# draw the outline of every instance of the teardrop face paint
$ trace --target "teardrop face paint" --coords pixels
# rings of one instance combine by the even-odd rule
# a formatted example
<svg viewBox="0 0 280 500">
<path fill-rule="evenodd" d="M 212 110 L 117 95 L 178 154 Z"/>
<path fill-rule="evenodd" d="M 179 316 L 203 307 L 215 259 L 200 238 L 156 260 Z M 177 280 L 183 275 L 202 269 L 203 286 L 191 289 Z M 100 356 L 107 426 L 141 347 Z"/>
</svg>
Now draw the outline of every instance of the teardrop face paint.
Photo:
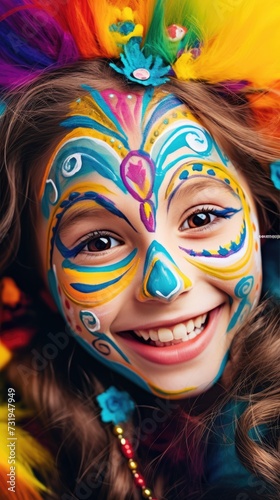
<svg viewBox="0 0 280 500">
<path fill-rule="evenodd" d="M 46 168 L 41 195 L 41 214 L 38 223 L 40 249 L 50 289 L 60 310 L 76 338 L 93 356 L 147 390 L 163 397 L 179 398 L 200 393 L 213 384 L 223 372 L 230 345 L 237 329 L 258 301 L 261 287 L 261 265 L 256 210 L 246 181 L 226 157 L 212 137 L 175 96 L 156 90 L 127 94 L 108 90 L 101 92 L 85 87 L 87 93 L 73 104 L 70 115 L 61 124 L 65 129 L 65 137 L 55 148 Z"/>
</svg>

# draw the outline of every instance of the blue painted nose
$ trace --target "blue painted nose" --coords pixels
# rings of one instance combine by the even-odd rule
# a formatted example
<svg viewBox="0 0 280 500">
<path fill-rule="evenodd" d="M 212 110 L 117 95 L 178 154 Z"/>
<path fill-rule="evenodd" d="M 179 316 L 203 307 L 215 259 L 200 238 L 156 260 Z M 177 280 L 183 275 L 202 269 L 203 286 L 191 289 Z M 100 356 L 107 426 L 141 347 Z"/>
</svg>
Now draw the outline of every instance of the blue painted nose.
<svg viewBox="0 0 280 500">
<path fill-rule="evenodd" d="M 161 244 L 154 241 L 150 246 L 147 253 L 144 269 L 143 288 L 143 296 L 146 298 L 155 298 L 167 301 L 172 300 L 177 294 L 186 289 L 191 287 L 191 281 L 186 277 L 180 271 L 171 257 Z"/>
</svg>

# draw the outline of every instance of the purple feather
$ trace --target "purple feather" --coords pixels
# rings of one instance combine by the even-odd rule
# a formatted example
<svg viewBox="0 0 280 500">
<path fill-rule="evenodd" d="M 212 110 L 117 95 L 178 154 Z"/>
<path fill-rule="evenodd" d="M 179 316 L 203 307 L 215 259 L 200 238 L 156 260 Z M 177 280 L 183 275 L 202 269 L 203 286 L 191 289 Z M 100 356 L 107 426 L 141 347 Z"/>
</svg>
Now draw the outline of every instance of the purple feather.
<svg viewBox="0 0 280 500">
<path fill-rule="evenodd" d="M 68 63 L 75 62 L 79 57 L 78 49 L 70 33 L 65 32 L 55 19 L 48 13 L 38 8 L 30 7 L 30 3 L 23 0 L 2 0 L 0 7 L 0 86 L 7 88 L 12 88 L 26 82 L 30 81 L 44 70 L 49 68 L 60 67 Z M 26 10 L 15 11 L 16 7 L 29 6 Z"/>
</svg>

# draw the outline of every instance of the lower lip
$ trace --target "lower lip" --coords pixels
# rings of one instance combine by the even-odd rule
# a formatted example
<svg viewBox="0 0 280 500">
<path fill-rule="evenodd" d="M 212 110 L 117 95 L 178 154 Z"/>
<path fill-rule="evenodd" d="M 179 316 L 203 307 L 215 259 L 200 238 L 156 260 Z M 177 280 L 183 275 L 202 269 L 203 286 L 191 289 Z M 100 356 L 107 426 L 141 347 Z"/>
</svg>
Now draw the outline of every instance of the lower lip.
<svg viewBox="0 0 280 500">
<path fill-rule="evenodd" d="M 139 342 L 129 336 L 125 337 L 125 342 L 126 346 L 132 349 L 136 353 L 147 360 L 151 362 L 163 365 L 171 365 L 189 361 L 200 355 L 206 348 L 214 337 L 222 308 L 222 305 L 210 311 L 208 319 L 208 323 L 204 330 L 195 338 L 176 345 L 164 347 L 153 346 Z"/>
</svg>

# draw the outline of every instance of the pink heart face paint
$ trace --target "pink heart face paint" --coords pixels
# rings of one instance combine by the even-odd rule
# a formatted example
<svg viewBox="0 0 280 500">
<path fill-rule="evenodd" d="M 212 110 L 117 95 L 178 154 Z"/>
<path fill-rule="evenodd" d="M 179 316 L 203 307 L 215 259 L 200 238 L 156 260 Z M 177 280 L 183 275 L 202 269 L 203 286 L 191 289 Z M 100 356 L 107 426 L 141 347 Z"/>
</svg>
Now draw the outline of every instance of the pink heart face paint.
<svg viewBox="0 0 280 500">
<path fill-rule="evenodd" d="M 42 189 L 39 244 L 45 263 L 50 290 L 73 333 L 92 355 L 114 370 L 157 395 L 176 398 L 197 394 L 212 385 L 224 369 L 229 348 L 237 328 L 258 300 L 261 286 L 261 266 L 256 211 L 246 181 L 225 156 L 209 133 L 202 127 L 179 100 L 172 95 L 148 90 L 142 94 L 127 94 L 110 91 L 99 92 L 87 87 L 88 94 L 74 102 L 68 118 L 61 124 L 65 129 L 65 137 L 56 147 L 48 163 Z"/>
</svg>

